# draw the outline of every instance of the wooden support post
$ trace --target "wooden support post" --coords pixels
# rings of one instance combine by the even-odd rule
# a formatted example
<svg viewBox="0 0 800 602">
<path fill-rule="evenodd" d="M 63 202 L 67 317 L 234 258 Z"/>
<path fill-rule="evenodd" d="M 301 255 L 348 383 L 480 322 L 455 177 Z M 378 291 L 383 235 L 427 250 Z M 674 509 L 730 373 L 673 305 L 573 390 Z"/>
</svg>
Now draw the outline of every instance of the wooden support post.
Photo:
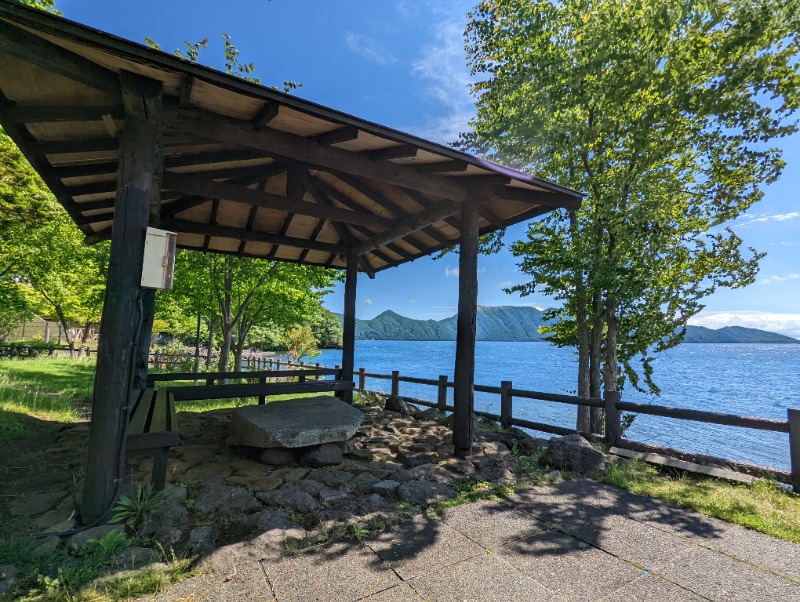
<svg viewBox="0 0 800 602">
<path fill-rule="evenodd" d="M 354 363 L 356 298 L 358 267 L 358 256 L 351 253 L 347 257 L 345 288 L 343 331 L 342 370 L 341 380 L 353 381 Z M 352 388 L 341 393 L 341 398 L 348 403 L 352 403 Z"/>
<path fill-rule="evenodd" d="M 279 359 L 276 360 L 277 366 L 276 370 L 279 371 L 280 371 L 281 367 L 281 360 Z"/>
<path fill-rule="evenodd" d="M 478 279 L 477 259 L 479 236 L 479 212 L 477 203 L 464 203 L 461 208 L 461 229 L 459 259 L 459 289 L 454 386 L 453 440 L 455 454 L 459 457 L 465 458 L 471 455 L 472 450 L 474 423 L 474 378 Z"/>
<path fill-rule="evenodd" d="M 365 368 L 361 367 L 358 371 L 359 375 L 358 386 L 359 391 L 363 392 L 366 388 L 366 372 Z"/>
<path fill-rule="evenodd" d="M 447 393 L 448 375 L 439 375 L 438 384 L 437 406 L 438 410 L 442 412 L 446 412 L 447 397 Z"/>
<path fill-rule="evenodd" d="M 269 359 L 269 371 L 272 371 L 273 369 L 273 360 L 271 359 Z"/>
<path fill-rule="evenodd" d="M 136 361 L 133 384 L 133 389 L 142 389 L 146 388 L 149 360 L 149 350 L 152 338 L 152 331 L 155 309 L 155 290 L 144 290 L 141 296 L 141 307 L 143 311 L 141 331 L 140 333 L 136 355 Z"/>
<path fill-rule="evenodd" d="M 604 391 L 605 409 L 605 440 L 608 445 L 612 446 L 616 444 L 621 435 L 620 412 L 617 407 L 617 403 L 621 400 L 619 391 L 609 391 Z"/>
<path fill-rule="evenodd" d="M 264 405 L 266 402 L 266 396 L 264 395 L 260 395 L 259 398 L 259 402 L 258 400 L 259 405 Z M 259 379 L 259 383 L 263 385 L 264 383 L 265 385 L 267 381 L 266 377 L 260 377 Z"/>
<path fill-rule="evenodd" d="M 400 375 L 399 371 L 392 371 L 391 376 L 391 397 L 395 399 L 399 398 L 399 384 L 400 386 L 399 375 Z"/>
<path fill-rule="evenodd" d="M 800 409 L 794 408 L 787 409 L 789 425 L 790 448 L 791 468 L 791 477 L 793 486 L 796 493 L 800 493 Z"/>
<path fill-rule="evenodd" d="M 156 193 L 153 183 L 159 181 L 161 169 L 161 83 L 122 71 L 120 75 L 122 96 L 126 113 L 120 144 L 117 188 L 105 302 L 102 316 L 86 474 L 81 512 L 83 523 L 88 524 L 102 518 L 111 508 L 118 496 L 125 445 L 123 437 L 129 410 L 128 406 L 134 365 L 133 349 L 139 338 L 139 299 L 145 240 L 152 195 Z"/>
<path fill-rule="evenodd" d="M 512 381 L 501 381 L 500 387 L 501 391 L 501 418 L 500 425 L 507 429 L 511 426 L 510 422 L 513 414 L 513 399 L 510 392 L 512 385 Z"/>
</svg>

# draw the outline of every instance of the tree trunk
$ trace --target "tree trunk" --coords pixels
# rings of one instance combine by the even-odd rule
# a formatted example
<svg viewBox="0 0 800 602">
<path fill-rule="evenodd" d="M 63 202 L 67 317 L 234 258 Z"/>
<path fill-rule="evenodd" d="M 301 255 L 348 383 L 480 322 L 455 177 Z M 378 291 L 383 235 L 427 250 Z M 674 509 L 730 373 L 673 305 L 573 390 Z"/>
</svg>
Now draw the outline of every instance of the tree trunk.
<svg viewBox="0 0 800 602">
<path fill-rule="evenodd" d="M 604 386 L 606 391 L 617 391 L 618 374 L 617 341 L 617 334 L 618 328 L 616 312 L 616 303 L 614 295 L 609 294 L 606 303 L 606 318 L 607 327 L 606 340 L 605 359 L 603 373 Z"/>
<path fill-rule="evenodd" d="M 208 323 L 208 331 L 207 354 L 205 364 L 208 370 L 213 362 L 214 338 L 216 321 L 212 319 Z"/>
<path fill-rule="evenodd" d="M 602 398 L 602 375 L 601 371 L 602 363 L 603 313 L 600 311 L 599 292 L 593 300 L 593 316 L 591 332 L 590 351 L 590 396 L 596 398 Z M 601 408 L 591 408 L 590 415 L 590 432 L 594 434 L 601 434 L 603 431 L 603 414 Z"/>
<path fill-rule="evenodd" d="M 60 305 L 56 304 L 54 308 L 59 319 L 65 337 L 66 337 L 69 348 L 70 357 L 74 357 L 74 342 L 70 336 L 68 328 L 66 319 L 62 309 Z M 60 343 L 60 336 L 59 338 L 59 345 Z"/>
<path fill-rule="evenodd" d="M 589 330 L 586 312 L 584 273 L 582 268 L 578 266 L 575 271 L 576 301 L 576 323 L 578 338 L 578 397 L 590 397 L 589 346 Z M 580 432 L 590 432 L 591 425 L 590 418 L 590 407 L 577 406 L 577 412 L 576 429 Z M 574 241 L 578 235 L 576 218 L 574 210 L 569 213 L 571 235 Z"/>
</svg>

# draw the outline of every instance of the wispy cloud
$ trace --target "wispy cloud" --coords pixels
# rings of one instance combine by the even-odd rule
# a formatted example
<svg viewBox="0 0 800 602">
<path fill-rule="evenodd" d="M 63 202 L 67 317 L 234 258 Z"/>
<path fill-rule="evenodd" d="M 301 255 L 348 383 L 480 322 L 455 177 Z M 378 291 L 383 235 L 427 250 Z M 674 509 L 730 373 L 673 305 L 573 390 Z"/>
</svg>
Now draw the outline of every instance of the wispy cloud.
<svg viewBox="0 0 800 602">
<path fill-rule="evenodd" d="M 730 311 L 728 312 L 717 312 L 703 313 L 690 319 L 690 324 L 714 328 L 719 328 L 727 326 L 740 326 L 765 330 L 782 334 L 796 338 L 800 338 L 800 314 L 741 311 Z"/>
<path fill-rule="evenodd" d="M 761 224 L 769 222 L 783 222 L 798 219 L 800 219 L 800 212 L 787 212 L 789 213 L 777 214 L 769 214 L 761 213 L 763 214 L 746 215 L 742 217 L 741 226 L 744 227 L 750 226 L 756 224 Z"/>
<path fill-rule="evenodd" d="M 416 304 L 416 299 L 413 299 L 409 300 L 409 303 L 412 304 Z"/>
<path fill-rule="evenodd" d="M 772 275 L 759 278 L 758 283 L 762 285 L 768 285 L 773 284 L 800 279 L 800 273 L 787 273 L 789 274 L 777 275 Z"/>
<path fill-rule="evenodd" d="M 345 36 L 345 42 L 348 48 L 356 54 L 369 61 L 382 66 L 396 62 L 397 58 L 390 52 L 379 42 L 370 37 L 350 32 Z"/>
<path fill-rule="evenodd" d="M 445 267 L 445 277 L 458 277 L 460 272 L 459 268 L 457 267 L 453 268 Z"/>
<path fill-rule="evenodd" d="M 364 303 L 367 305 L 371 305 L 373 304 L 373 300 L 370 298 L 368 298 L 364 300 Z"/>
<path fill-rule="evenodd" d="M 503 289 L 511 287 L 514 283 L 511 281 L 503 281 L 499 283 L 499 288 Z"/>
<path fill-rule="evenodd" d="M 426 83 L 425 92 L 443 107 L 445 115 L 431 119 L 420 128 L 416 128 L 418 135 L 443 143 L 453 142 L 458 139 L 459 134 L 467 129 L 467 124 L 475 115 L 474 105 L 469 92 L 471 77 L 466 62 L 466 54 L 464 48 L 464 30 L 466 23 L 464 7 L 459 3 L 448 3 L 436 12 L 440 14 L 442 20 L 435 26 L 433 43 L 423 46 L 420 58 L 412 64 L 412 73 Z"/>
</svg>

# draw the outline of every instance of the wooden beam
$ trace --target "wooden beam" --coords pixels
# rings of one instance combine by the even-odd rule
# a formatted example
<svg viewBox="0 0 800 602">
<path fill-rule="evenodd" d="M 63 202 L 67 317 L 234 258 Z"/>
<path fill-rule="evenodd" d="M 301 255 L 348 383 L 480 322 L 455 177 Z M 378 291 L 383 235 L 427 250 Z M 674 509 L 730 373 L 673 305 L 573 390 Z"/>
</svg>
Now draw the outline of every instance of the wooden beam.
<svg viewBox="0 0 800 602">
<path fill-rule="evenodd" d="M 110 510 L 119 492 L 121 456 L 124 452 L 124 432 L 127 421 L 133 353 L 142 331 L 137 322 L 143 317 L 139 299 L 145 239 L 155 175 L 159 172 L 157 147 L 160 143 L 161 83 L 124 72 L 119 75 L 127 115 L 121 145 L 118 190 L 104 306 L 101 325 L 101 335 L 98 351 L 87 467 L 81 513 L 85 525 L 101 518 Z"/>
<path fill-rule="evenodd" d="M 209 221 L 209 226 L 216 226 L 218 222 L 217 219 L 219 207 L 220 202 L 219 199 L 213 199 L 212 204 L 211 213 Z M 206 234 L 203 245 L 202 249 L 204 252 L 208 251 L 211 239 L 211 234 Z"/>
<path fill-rule="evenodd" d="M 120 93 L 119 80 L 116 73 L 66 49 L 25 30 L 11 25 L 4 21 L 0 21 L 0 51 L 50 72 L 112 94 L 118 97 Z"/>
<path fill-rule="evenodd" d="M 350 252 L 347 256 L 347 262 L 345 284 L 344 314 L 343 321 L 343 342 L 341 379 L 347 381 L 353 381 L 354 364 L 356 295 L 357 289 L 358 261 L 357 255 Z M 349 393 L 345 391 L 344 401 L 352 404 L 352 389 Z"/>
<path fill-rule="evenodd" d="M 247 222 L 245 227 L 246 231 L 251 231 L 258 211 L 258 207 L 252 207 L 249 213 Z M 242 240 L 240 243 L 238 254 L 240 257 L 243 255 L 246 245 L 247 241 Z"/>
<path fill-rule="evenodd" d="M 411 158 L 416 156 L 418 150 L 416 147 L 409 145 L 400 145 L 379 149 L 362 151 L 361 154 L 368 157 L 372 160 L 377 161 L 404 158 Z"/>
<path fill-rule="evenodd" d="M 310 240 L 315 241 L 321 232 L 325 224 L 326 220 L 320 219 L 310 237 Z M 309 253 L 309 249 L 304 249 L 301 254 L 299 258 L 299 263 L 303 263 Z"/>
<path fill-rule="evenodd" d="M 272 243 L 302 249 L 307 249 L 339 254 L 345 253 L 349 250 L 345 246 L 317 241 L 312 241 L 271 233 L 256 231 L 248 231 L 242 228 L 214 225 L 209 225 L 182 219 L 162 219 L 162 227 L 178 232 L 216 236 L 238 240 Z"/>
<path fill-rule="evenodd" d="M 439 162 L 419 164 L 414 165 L 413 168 L 419 173 L 424 174 L 447 173 L 459 172 L 466 171 L 468 167 L 467 163 L 463 161 L 453 160 Z"/>
<path fill-rule="evenodd" d="M 509 186 L 474 186 L 470 192 L 475 201 L 482 202 L 498 199 L 510 200 L 554 207 L 559 207 L 567 209 L 580 209 L 582 199 L 565 193 L 530 190 Z"/>
<path fill-rule="evenodd" d="M 190 106 L 192 90 L 194 85 L 194 77 L 186 74 L 182 79 L 179 100 L 179 106 L 185 108 Z"/>
<path fill-rule="evenodd" d="M 466 204 L 461 206 L 461 221 L 462 225 L 459 258 L 459 293 L 457 323 L 456 354 L 454 382 L 453 442 L 456 455 L 463 458 L 470 456 L 472 452 L 474 421 L 474 380 L 478 279 L 478 267 L 477 260 L 479 241 L 479 232 L 478 225 L 479 217 L 477 204 Z"/>
<path fill-rule="evenodd" d="M 3 107 L 0 113 L 4 119 L 18 124 L 87 121 L 98 121 L 105 115 L 109 115 L 115 119 L 125 119 L 124 106 L 120 104 L 95 106 L 71 105 L 25 106 Z"/>
<path fill-rule="evenodd" d="M 459 205 L 449 201 L 442 201 L 401 222 L 396 226 L 356 245 L 353 250 L 357 255 L 369 252 L 388 243 L 405 237 L 431 224 L 459 211 Z"/>
<path fill-rule="evenodd" d="M 277 102 L 267 101 L 251 120 L 252 127 L 257 130 L 263 130 L 270 121 L 278 115 L 279 105 Z"/>
<path fill-rule="evenodd" d="M 323 133 L 313 137 L 312 140 L 321 146 L 326 146 L 354 140 L 358 138 L 359 130 L 356 126 L 344 126 L 332 131 Z"/>
<path fill-rule="evenodd" d="M 188 194 L 228 200 L 266 208 L 306 215 L 346 223 L 354 223 L 379 227 L 384 227 L 392 221 L 372 214 L 324 207 L 314 203 L 263 192 L 233 184 L 212 181 L 201 176 L 178 174 L 171 172 L 164 172 L 163 188 Z"/>
<path fill-rule="evenodd" d="M 119 147 L 119 141 L 109 137 L 107 138 L 74 140 L 44 141 L 28 143 L 26 146 L 32 153 L 47 155 L 101 152 L 116 151 Z"/>
<path fill-rule="evenodd" d="M 456 182 L 440 176 L 421 174 L 409 167 L 388 162 L 374 161 L 358 153 L 330 146 L 321 146 L 313 140 L 292 134 L 275 130 L 254 131 L 249 125 L 238 120 L 195 109 L 182 109 L 174 104 L 167 112 L 167 121 L 171 126 L 224 142 L 258 149 L 312 165 L 316 165 L 338 171 L 431 193 L 441 197 L 461 202 L 468 200 L 468 191 Z"/>
<path fill-rule="evenodd" d="M 87 234 L 84 238 L 84 243 L 89 246 L 91 246 L 103 241 L 111 239 L 112 235 L 112 228 L 110 227 L 105 229 Z"/>
</svg>

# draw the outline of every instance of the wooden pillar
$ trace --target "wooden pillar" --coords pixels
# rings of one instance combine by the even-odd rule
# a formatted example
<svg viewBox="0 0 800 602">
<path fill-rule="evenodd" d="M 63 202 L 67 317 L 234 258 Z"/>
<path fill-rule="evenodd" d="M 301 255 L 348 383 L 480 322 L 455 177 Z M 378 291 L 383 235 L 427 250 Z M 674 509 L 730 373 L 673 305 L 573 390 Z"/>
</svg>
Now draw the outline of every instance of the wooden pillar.
<svg viewBox="0 0 800 602">
<path fill-rule="evenodd" d="M 464 203 L 461 210 L 461 229 L 459 259 L 459 289 L 454 387 L 453 440 L 455 454 L 460 457 L 468 457 L 472 451 L 474 420 L 474 374 L 478 283 L 477 279 L 478 227 L 479 216 L 477 203 Z"/>
<path fill-rule="evenodd" d="M 791 478 L 794 489 L 796 493 L 800 493 L 800 409 L 794 408 L 790 408 L 787 410 L 789 426 L 790 450 L 791 474 Z"/>
<path fill-rule="evenodd" d="M 620 412 L 616 404 L 620 401 L 620 395 L 619 391 L 614 391 L 604 390 L 605 412 L 605 442 L 610 446 L 614 446 L 621 437 L 621 431 Z"/>
<path fill-rule="evenodd" d="M 143 290 L 141 297 L 142 321 L 136 354 L 133 388 L 138 389 L 146 388 L 149 360 L 149 351 L 152 338 L 152 329 L 154 320 L 155 306 L 155 290 Z"/>
<path fill-rule="evenodd" d="M 447 402 L 447 393 L 448 375 L 439 375 L 437 391 L 437 409 L 442 412 L 446 412 L 447 408 L 446 406 Z"/>
<path fill-rule="evenodd" d="M 352 381 L 354 376 L 355 319 L 358 264 L 358 257 L 354 254 L 349 254 L 347 260 L 344 307 L 343 330 L 342 372 L 341 379 L 347 381 Z M 352 404 L 352 389 L 343 393 L 342 400 Z"/>
<path fill-rule="evenodd" d="M 501 397 L 501 416 L 500 425 L 507 429 L 510 428 L 513 415 L 513 398 L 510 392 L 512 388 L 512 381 L 501 381 L 500 387 L 501 391 L 500 393 Z"/>
<path fill-rule="evenodd" d="M 124 128 L 121 134 L 117 188 L 109 265 L 98 352 L 86 477 L 81 512 L 83 523 L 88 524 L 104 516 L 116 500 L 124 451 L 123 435 L 128 415 L 128 401 L 134 365 L 133 350 L 139 335 L 141 278 L 145 239 L 154 181 L 160 178 L 161 164 L 161 83 L 123 72 L 120 76 L 122 96 L 126 114 Z"/>
</svg>

